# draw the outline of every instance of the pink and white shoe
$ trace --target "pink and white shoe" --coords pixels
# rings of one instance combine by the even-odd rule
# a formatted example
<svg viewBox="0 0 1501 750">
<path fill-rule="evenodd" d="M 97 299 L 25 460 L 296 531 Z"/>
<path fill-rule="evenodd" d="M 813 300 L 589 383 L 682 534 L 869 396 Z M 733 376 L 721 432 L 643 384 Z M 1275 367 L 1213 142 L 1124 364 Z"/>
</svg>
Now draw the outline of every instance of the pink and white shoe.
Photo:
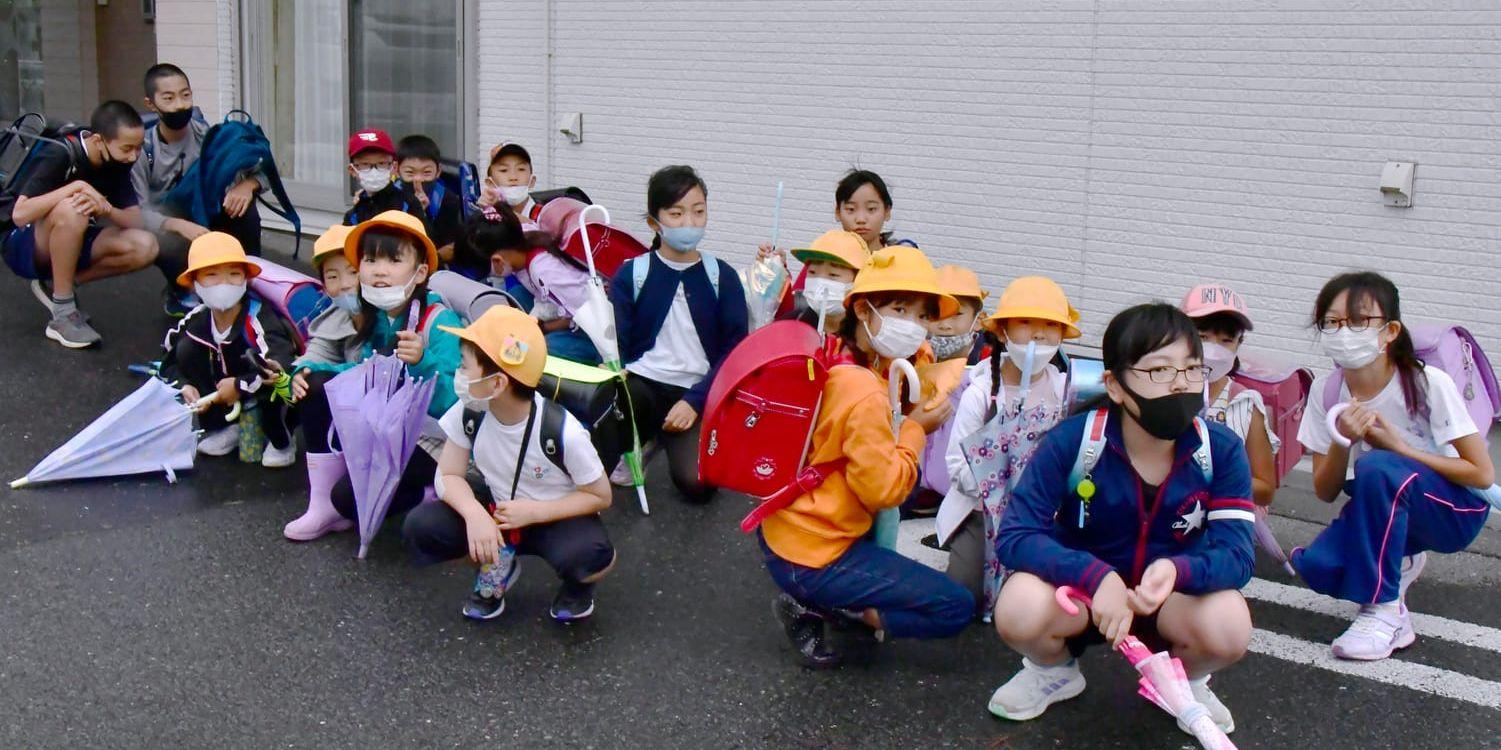
<svg viewBox="0 0 1501 750">
<path fill-rule="evenodd" d="M 1410 614 L 1405 605 L 1399 604 L 1394 612 L 1386 605 L 1367 605 L 1362 607 L 1360 612 L 1347 630 L 1332 643 L 1332 651 L 1336 657 L 1349 660 L 1373 661 L 1388 658 L 1394 651 L 1410 647 L 1415 641 L 1415 632 L 1412 627 Z"/>
</svg>

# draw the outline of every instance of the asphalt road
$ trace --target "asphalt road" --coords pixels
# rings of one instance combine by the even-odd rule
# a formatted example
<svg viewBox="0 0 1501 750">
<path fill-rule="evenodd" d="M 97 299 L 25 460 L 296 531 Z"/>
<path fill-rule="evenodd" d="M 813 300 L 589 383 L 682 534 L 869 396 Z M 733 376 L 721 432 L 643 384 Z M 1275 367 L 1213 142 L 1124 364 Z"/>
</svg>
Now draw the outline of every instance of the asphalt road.
<svg viewBox="0 0 1501 750">
<path fill-rule="evenodd" d="M 1134 675 L 1119 657 L 1096 649 L 1082 660 L 1091 688 L 1038 720 L 1017 726 L 990 716 L 985 699 L 1019 664 L 988 628 L 977 625 L 953 641 L 886 643 L 871 661 L 824 674 L 798 667 L 769 611 L 773 591 L 752 541 L 735 528 L 748 503 L 730 495 L 701 508 L 677 500 L 660 465 L 649 484 L 655 512 L 644 518 L 627 492 L 605 518 L 621 555 L 615 574 L 599 587 L 598 614 L 588 623 L 562 628 L 545 615 L 556 583 L 543 563 L 529 559 L 500 621 L 472 625 L 457 614 L 473 573 L 461 564 L 415 569 L 403 556 L 392 526 L 364 562 L 349 534 L 297 546 L 282 539 L 279 529 L 304 507 L 305 473 L 240 465 L 232 459 L 204 459 L 175 486 L 155 475 L 0 492 L 0 747 L 535 747 L 850 748 L 1179 748 L 1193 746 L 1166 715 L 1134 694 Z M 1419 625 L 1420 642 L 1396 660 L 1351 674 L 1327 662 L 1327 644 L 1347 623 L 1342 609 L 1327 600 L 1307 602 L 1296 582 L 1263 560 L 1253 612 L 1259 633 L 1255 652 L 1213 682 L 1236 716 L 1241 748 L 1501 748 L 1501 562 L 1494 528 L 1476 549 L 1435 563 L 1410 594 L 1413 610 L 1440 618 Z M 162 280 L 154 272 L 83 288 L 82 301 L 106 341 L 96 351 L 68 352 L 42 338 L 43 312 L 17 278 L 0 277 L 0 438 L 0 477 L 16 477 L 138 384 L 125 365 L 153 357 L 166 324 L 155 304 Z M 1295 475 L 1276 525 L 1288 543 L 1309 539 L 1328 515 L 1310 500 L 1306 475 Z"/>
</svg>

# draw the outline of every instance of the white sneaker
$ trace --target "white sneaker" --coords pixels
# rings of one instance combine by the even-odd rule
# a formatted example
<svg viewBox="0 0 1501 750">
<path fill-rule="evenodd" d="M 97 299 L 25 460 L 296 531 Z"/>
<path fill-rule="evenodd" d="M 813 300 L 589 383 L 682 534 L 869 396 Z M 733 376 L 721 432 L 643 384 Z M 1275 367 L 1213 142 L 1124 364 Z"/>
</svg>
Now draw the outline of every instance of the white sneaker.
<svg viewBox="0 0 1501 750">
<path fill-rule="evenodd" d="M 1196 701 L 1205 706 L 1210 717 L 1219 729 L 1227 735 L 1234 732 L 1235 726 L 1232 714 L 1229 710 L 1208 687 L 1208 677 L 1200 680 L 1191 680 L 1189 684 Z M 1194 734 L 1180 719 L 1177 723 L 1180 730 L 1187 734 Z"/>
<path fill-rule="evenodd" d="M 264 468 L 282 468 L 292 466 L 296 461 L 296 452 L 295 443 L 289 442 L 287 447 L 279 449 L 269 444 L 265 448 L 261 464 Z"/>
<path fill-rule="evenodd" d="M 612 485 L 620 487 L 628 487 L 633 486 L 633 476 L 627 461 L 623 457 L 609 475 L 609 480 Z"/>
<path fill-rule="evenodd" d="M 989 711 L 999 717 L 1014 721 L 1026 721 L 1038 717 L 1052 704 L 1077 697 L 1085 690 L 1086 682 L 1075 660 L 1071 659 L 1065 664 L 1052 667 L 1041 667 L 1023 658 L 1023 669 L 993 693 L 988 704 Z"/>
<path fill-rule="evenodd" d="M 1416 639 L 1407 607 L 1399 604 L 1395 615 L 1385 606 L 1365 605 L 1347 630 L 1332 643 L 1332 650 L 1336 657 L 1349 660 L 1373 661 L 1388 658 L 1393 652 L 1410 646 Z"/>
<path fill-rule="evenodd" d="M 1421 574 L 1426 565 L 1427 557 L 1426 552 L 1420 552 L 1414 555 L 1404 558 L 1400 571 L 1398 600 L 1405 603 L 1405 595 L 1409 587 Z"/>
<path fill-rule="evenodd" d="M 239 441 L 239 434 L 238 425 L 232 425 L 206 434 L 198 442 L 197 449 L 200 454 L 210 456 L 224 456 L 238 449 Z"/>
</svg>

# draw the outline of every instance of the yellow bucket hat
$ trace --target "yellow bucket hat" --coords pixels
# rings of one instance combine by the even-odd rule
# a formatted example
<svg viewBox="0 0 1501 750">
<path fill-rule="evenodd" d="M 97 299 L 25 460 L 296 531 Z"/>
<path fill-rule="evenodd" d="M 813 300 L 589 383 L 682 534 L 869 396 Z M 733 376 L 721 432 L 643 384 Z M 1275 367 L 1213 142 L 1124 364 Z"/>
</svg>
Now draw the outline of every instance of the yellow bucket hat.
<svg viewBox="0 0 1501 750">
<path fill-rule="evenodd" d="M 939 318 L 948 317 L 958 312 L 959 304 L 955 298 L 940 287 L 937 273 L 925 255 L 918 249 L 905 246 L 890 246 L 874 253 L 858 273 L 844 301 L 847 307 L 856 296 L 882 292 L 913 293 L 933 295 L 939 299 Z"/>
<path fill-rule="evenodd" d="M 233 236 L 226 233 L 214 231 L 206 233 L 193 240 L 189 248 L 188 268 L 177 277 L 176 281 L 179 286 L 191 289 L 193 285 L 193 277 L 199 270 L 218 265 L 239 263 L 244 266 L 247 281 L 258 275 L 261 270 L 246 255 L 240 242 Z"/>
<path fill-rule="evenodd" d="M 421 220 L 404 211 L 388 210 L 352 227 L 345 240 L 344 249 L 345 258 L 354 266 L 358 268 L 360 257 L 359 246 L 364 233 L 374 228 L 381 227 L 393 229 L 409 234 L 417 241 L 419 251 L 425 252 L 424 261 L 427 265 L 429 274 L 436 272 L 439 268 L 437 251 Z"/>
<path fill-rule="evenodd" d="M 861 269 L 869 258 L 870 254 L 867 244 L 858 234 L 843 230 L 831 230 L 818 237 L 808 247 L 791 249 L 791 254 L 798 260 L 804 263 L 824 261 L 838 264 L 857 270 Z"/>
<path fill-rule="evenodd" d="M 524 385 L 536 388 L 543 373 L 547 358 L 546 341 L 536 320 L 525 313 L 514 308 L 498 306 L 491 308 L 466 327 L 438 326 L 440 330 L 451 333 L 474 346 L 508 375 Z"/>
<path fill-rule="evenodd" d="M 963 298 L 974 299 L 982 305 L 984 301 L 988 296 L 988 292 L 982 289 L 977 275 L 969 269 L 956 265 L 945 265 L 937 269 L 940 287 L 955 298 Z"/>
<path fill-rule="evenodd" d="M 353 230 L 352 226 L 339 224 L 332 226 L 324 233 L 317 238 L 314 244 L 311 262 L 315 269 L 320 267 L 323 261 L 327 260 L 329 255 L 336 253 L 343 255 L 348 234 Z"/>
<path fill-rule="evenodd" d="M 1062 288 L 1051 279 L 1040 276 L 1019 277 L 1011 282 L 1001 294 L 997 310 L 986 319 L 985 327 L 993 332 L 999 331 L 999 321 L 1017 318 L 1029 318 L 1057 322 L 1064 326 L 1063 339 L 1080 338 L 1081 332 L 1077 326 L 1079 315 L 1076 309 L 1070 305 Z"/>
</svg>

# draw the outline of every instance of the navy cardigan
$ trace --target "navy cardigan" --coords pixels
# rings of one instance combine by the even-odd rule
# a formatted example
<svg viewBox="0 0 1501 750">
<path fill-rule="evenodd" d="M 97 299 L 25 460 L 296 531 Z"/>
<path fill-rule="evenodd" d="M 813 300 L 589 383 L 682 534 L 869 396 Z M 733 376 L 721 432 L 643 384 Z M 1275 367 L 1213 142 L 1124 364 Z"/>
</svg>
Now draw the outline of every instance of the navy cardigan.
<svg viewBox="0 0 1501 750">
<path fill-rule="evenodd" d="M 743 287 L 734 269 L 722 260 L 710 257 L 719 267 L 717 296 L 701 261 L 683 271 L 677 271 L 662 261 L 655 251 L 624 263 L 610 283 L 609 295 L 614 306 L 617 340 L 621 350 L 622 365 L 634 362 L 652 348 L 663 326 L 680 282 L 683 286 L 696 331 L 710 365 L 709 372 L 682 396 L 695 410 L 702 414 L 709 387 L 724 357 L 748 334 L 748 314 Z M 632 263 L 649 262 L 650 267 L 640 291 L 635 291 Z"/>
</svg>

